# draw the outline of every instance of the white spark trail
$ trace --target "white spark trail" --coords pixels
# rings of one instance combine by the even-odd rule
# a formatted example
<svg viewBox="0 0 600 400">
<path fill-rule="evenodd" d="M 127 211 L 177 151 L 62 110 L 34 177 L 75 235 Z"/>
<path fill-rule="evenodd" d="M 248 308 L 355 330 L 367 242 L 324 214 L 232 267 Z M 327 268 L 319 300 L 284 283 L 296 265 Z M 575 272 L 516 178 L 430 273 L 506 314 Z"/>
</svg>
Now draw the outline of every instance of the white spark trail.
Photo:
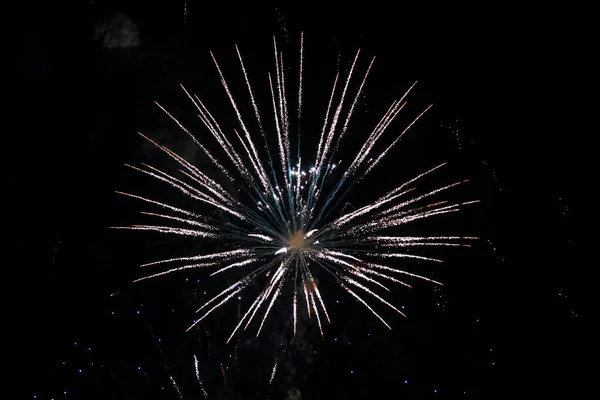
<svg viewBox="0 0 600 400">
<path fill-rule="evenodd" d="M 133 226 L 109 227 L 109 228 L 113 229 L 134 230 L 153 231 L 161 233 L 167 233 L 181 235 L 185 236 L 196 237 L 211 238 L 216 239 L 220 237 L 220 235 L 210 232 L 201 231 L 188 229 L 165 226 L 143 225 L 131 225 Z"/>
<path fill-rule="evenodd" d="M 246 136 L 246 139 L 252 151 L 251 155 L 252 155 L 257 163 L 257 173 L 259 177 L 264 189 L 267 190 L 269 189 L 268 179 L 257 152 L 248 130 L 245 124 L 237 106 L 236 102 L 235 102 L 227 84 L 219 66 L 212 52 L 210 52 L 219 73 L 224 88 L 235 111 L 238 121 L 242 128 Z"/>
<path fill-rule="evenodd" d="M 186 329 L 186 333 L 187 332 L 200 322 L 216 309 L 225 303 L 234 296 L 242 290 L 244 288 L 239 288 L 234 291 L 228 295 L 220 302 L 207 311 L 204 315 L 193 323 L 190 327 Z"/>
<path fill-rule="evenodd" d="M 269 380 L 269 384 L 270 386 L 275 376 L 277 365 L 277 360 L 276 358 L 275 363 Z"/>
<path fill-rule="evenodd" d="M 141 214 L 159 217 L 161 218 L 173 220 L 184 223 L 196 226 L 205 229 L 212 231 L 217 231 L 219 228 L 215 226 L 199 222 L 194 220 L 177 217 L 163 214 L 148 212 L 141 212 Z"/>
<path fill-rule="evenodd" d="M 169 377 L 171 381 L 171 382 L 176 390 L 179 398 L 181 399 L 183 398 L 182 393 L 179 387 L 171 374 L 169 372 Z"/>
<path fill-rule="evenodd" d="M 349 72 L 341 97 L 340 102 L 333 117 L 332 123 L 324 145 L 320 160 L 318 159 L 316 165 L 319 170 L 323 164 L 333 138 L 335 130 L 338 120 L 346 95 L 347 90 L 353 73 L 356 62 L 360 53 L 360 48 L 355 57 Z"/>
<path fill-rule="evenodd" d="M 205 399 L 208 398 L 208 394 L 204 387 L 204 386 L 200 378 L 198 363 L 198 360 L 195 354 L 193 355 L 194 359 L 194 364 L 196 380 L 197 380 L 200 386 L 202 392 Z"/>
<path fill-rule="evenodd" d="M 255 237 L 256 238 L 261 239 L 268 242 L 273 242 L 274 240 L 274 238 L 265 235 L 259 234 L 248 234 L 247 236 L 251 237 Z"/>
<path fill-rule="evenodd" d="M 175 262 L 180 261 L 194 261 L 203 260 L 224 259 L 228 259 L 232 257 L 237 257 L 250 256 L 254 254 L 251 250 L 245 249 L 238 249 L 227 251 L 208 254 L 192 256 L 188 257 L 181 257 L 162 260 L 156 261 L 150 263 L 142 264 L 142 267 L 165 263 Z"/>
<path fill-rule="evenodd" d="M 258 258 L 253 258 L 245 260 L 235 263 L 231 264 L 212 273 L 212 274 L 209 275 L 212 276 L 234 267 L 243 266 L 253 263 L 259 260 Z"/>
</svg>

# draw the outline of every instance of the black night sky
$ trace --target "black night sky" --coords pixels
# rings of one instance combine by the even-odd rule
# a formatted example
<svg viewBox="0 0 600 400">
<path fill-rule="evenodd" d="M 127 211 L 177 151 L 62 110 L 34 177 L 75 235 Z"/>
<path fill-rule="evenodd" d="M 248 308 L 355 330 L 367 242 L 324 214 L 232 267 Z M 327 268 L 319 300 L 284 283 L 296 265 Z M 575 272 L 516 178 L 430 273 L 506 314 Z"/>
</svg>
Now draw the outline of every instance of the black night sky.
<svg viewBox="0 0 600 400">
<path fill-rule="evenodd" d="M 22 342 L 18 350 L 24 381 L 12 399 L 203 399 L 235 399 L 472 399 L 541 397 L 548 394 L 575 399 L 587 392 L 589 352 L 583 323 L 591 266 L 582 254 L 578 190 L 582 187 L 583 145 L 589 132 L 575 116 L 582 102 L 585 27 L 565 29 L 565 19 L 575 26 L 578 17 L 559 10 L 524 10 L 503 5 L 464 9 L 426 5 L 308 5 L 262 6 L 252 3 L 160 1 L 140 3 L 91 1 L 76 10 L 23 11 L 24 45 L 20 52 L 22 117 L 7 133 L 8 217 L 11 236 L 7 269 L 20 271 L 13 304 L 19 304 L 16 330 Z M 344 78 L 359 47 L 358 76 L 365 71 L 371 58 L 377 56 L 339 155 L 349 158 L 392 102 L 417 80 L 404 113 L 387 134 L 391 138 L 430 103 L 435 105 L 348 198 L 350 208 L 363 205 L 427 169 L 446 161 L 449 165 L 423 182 L 426 190 L 467 178 L 471 181 L 448 192 L 448 201 L 482 200 L 460 212 L 407 226 L 407 234 L 477 236 L 471 247 L 417 250 L 418 254 L 444 258 L 445 263 L 407 262 L 405 268 L 445 282 L 442 288 L 412 279 L 412 290 L 394 284 L 388 298 L 407 314 L 407 319 L 376 304 L 391 331 L 325 275 L 315 271 L 332 320 L 322 340 L 314 319 L 300 318 L 300 334 L 292 338 L 289 292 L 277 301 L 258 339 L 254 325 L 225 345 L 225 341 L 260 288 L 255 285 L 186 334 L 199 306 L 238 277 L 235 272 L 209 277 L 210 271 L 195 269 L 133 284 L 142 274 L 138 265 L 160 259 L 215 251 L 213 242 L 145 232 L 113 230 L 108 227 L 150 222 L 140 211 L 158 211 L 149 205 L 115 194 L 115 190 L 136 193 L 177 205 L 199 207 L 165 185 L 124 166 L 147 163 L 175 174 L 178 166 L 135 132 L 145 133 L 210 173 L 218 173 L 191 140 L 154 104 L 156 100 L 216 150 L 179 83 L 200 96 L 229 131 L 239 127 L 208 51 L 213 51 L 239 103 L 247 96 L 234 45 L 239 45 L 267 127 L 272 114 L 267 72 L 273 72 L 272 36 L 276 36 L 292 80 L 296 80 L 300 33 L 305 41 L 303 135 L 316 141 L 336 71 Z M 252 112 L 246 103 L 242 111 L 250 120 Z M 196 356 L 201 384 L 195 377 Z M 275 361 L 278 369 L 269 384 Z"/>
</svg>

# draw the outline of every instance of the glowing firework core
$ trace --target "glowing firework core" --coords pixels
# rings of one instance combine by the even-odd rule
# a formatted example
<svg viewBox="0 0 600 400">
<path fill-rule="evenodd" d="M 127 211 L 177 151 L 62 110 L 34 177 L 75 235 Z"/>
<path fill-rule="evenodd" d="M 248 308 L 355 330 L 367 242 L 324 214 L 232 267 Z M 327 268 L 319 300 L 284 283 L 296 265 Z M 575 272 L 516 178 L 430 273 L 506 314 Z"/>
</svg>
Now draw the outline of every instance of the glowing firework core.
<svg viewBox="0 0 600 400">
<path fill-rule="evenodd" d="M 288 239 L 288 244 L 291 248 L 291 250 L 297 250 L 309 247 L 309 243 L 306 239 L 305 235 L 303 231 L 297 231 L 295 234 Z"/>
</svg>

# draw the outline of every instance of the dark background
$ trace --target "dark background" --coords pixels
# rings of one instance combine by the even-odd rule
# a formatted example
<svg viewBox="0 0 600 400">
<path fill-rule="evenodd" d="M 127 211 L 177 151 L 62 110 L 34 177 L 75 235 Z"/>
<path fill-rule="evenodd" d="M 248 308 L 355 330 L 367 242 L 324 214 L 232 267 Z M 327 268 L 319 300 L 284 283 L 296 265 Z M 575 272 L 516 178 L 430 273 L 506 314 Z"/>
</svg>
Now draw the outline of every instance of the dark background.
<svg viewBox="0 0 600 400">
<path fill-rule="evenodd" d="M 22 79 L 18 86 L 19 124 L 6 132 L 9 185 L 10 269 L 19 272 L 18 312 L 19 358 L 27 368 L 28 384 L 17 389 L 22 398 L 161 399 L 182 398 L 203 398 L 200 385 L 194 377 L 194 354 L 199 360 L 200 378 L 210 398 L 384 398 L 490 398 L 548 393 L 576 396 L 587 392 L 587 331 L 581 326 L 591 264 L 584 258 L 577 221 L 582 216 L 579 190 L 584 184 L 585 139 L 590 133 L 578 117 L 583 111 L 588 51 L 582 10 L 529 10 L 507 6 L 476 9 L 394 6 L 272 6 L 170 2 L 130 4 L 94 1 L 77 10 L 37 9 L 22 11 L 25 43 L 18 53 Z M 109 230 L 109 226 L 139 223 L 144 205 L 113 193 L 117 190 L 148 194 L 165 201 L 180 199 L 171 191 L 122 166 L 144 162 L 169 170 L 174 165 L 135 133 L 143 132 L 208 168 L 207 164 L 183 133 L 154 105 L 155 99 L 204 135 L 180 83 L 205 99 L 219 119 L 236 126 L 208 51 L 212 49 L 241 100 L 244 93 L 233 44 L 239 45 L 263 110 L 269 110 L 266 71 L 272 71 L 272 35 L 276 35 L 291 72 L 295 70 L 300 32 L 305 33 L 305 134 L 320 124 L 336 70 L 345 72 L 360 46 L 359 73 L 373 56 L 378 56 L 350 129 L 347 151 L 408 86 L 418 80 L 399 128 L 432 102 L 435 106 L 350 200 L 361 205 L 439 162 L 449 161 L 449 169 L 431 179 L 432 188 L 467 177 L 472 181 L 451 193 L 451 199 L 482 199 L 482 203 L 456 216 L 416 226 L 417 232 L 480 236 L 472 248 L 444 252 L 444 265 L 413 265 L 446 283 L 442 289 L 415 281 L 412 291 L 394 287 L 394 304 L 404 305 L 408 318 L 385 314 L 394 331 L 389 331 L 342 290 L 323 282 L 333 320 L 322 341 L 312 320 L 293 341 L 286 306 L 273 310 L 267 330 L 256 340 L 252 330 L 224 345 L 245 299 L 214 314 L 196 329 L 184 334 L 194 316 L 193 311 L 232 277 L 209 278 L 205 271 L 191 271 L 133 285 L 140 264 L 167 256 L 207 251 L 207 244 L 157 235 Z M 133 24 L 116 30 L 114 14 L 122 11 Z M 114 21 L 110 27 L 124 35 L 110 36 L 103 21 Z M 274 381 L 268 385 L 275 359 L 278 364 Z"/>
</svg>

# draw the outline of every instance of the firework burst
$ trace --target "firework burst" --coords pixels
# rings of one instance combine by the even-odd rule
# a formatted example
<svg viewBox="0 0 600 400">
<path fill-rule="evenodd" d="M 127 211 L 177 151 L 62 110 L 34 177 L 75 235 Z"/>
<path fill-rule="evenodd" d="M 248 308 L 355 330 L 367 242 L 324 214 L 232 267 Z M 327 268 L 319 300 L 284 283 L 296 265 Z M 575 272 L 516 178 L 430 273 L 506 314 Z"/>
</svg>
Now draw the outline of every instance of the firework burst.
<svg viewBox="0 0 600 400">
<path fill-rule="evenodd" d="M 248 274 L 219 293 L 198 309 L 202 314 L 188 330 L 233 298 L 260 276 L 266 277 L 266 285 L 239 321 L 228 340 L 241 328 L 245 330 L 254 319 L 258 322 L 257 337 L 285 283 L 292 285 L 291 299 L 294 335 L 297 327 L 299 307 L 305 308 L 309 317 L 315 316 L 322 336 L 324 321 L 331 321 L 312 269 L 323 269 L 344 289 L 390 329 L 389 325 L 374 309 L 371 303 L 381 303 L 399 313 L 405 315 L 376 291 L 390 291 L 387 282 L 410 286 L 401 279 L 421 279 L 439 285 L 437 281 L 402 270 L 384 260 L 408 258 L 437 262 L 441 260 L 414 254 L 409 250 L 422 246 L 465 246 L 465 240 L 475 238 L 454 236 L 385 236 L 390 229 L 418 220 L 457 211 L 463 206 L 475 202 L 451 203 L 446 201 L 428 202 L 429 198 L 464 182 L 457 182 L 414 196 L 415 182 L 445 165 L 439 165 L 410 179 L 369 204 L 332 218 L 331 213 L 354 185 L 370 173 L 413 125 L 431 106 L 425 109 L 381 150 L 373 150 L 406 103 L 405 99 L 414 84 L 397 100 L 393 102 L 369 134 L 358 152 L 335 182 L 326 182 L 337 166 L 334 157 L 345 134 L 374 61 L 370 62 L 353 96 L 349 94 L 360 49 L 345 79 L 335 76 L 318 143 L 316 156 L 305 171 L 300 146 L 302 136 L 298 127 L 303 112 L 303 36 L 301 36 L 299 76 L 295 116 L 291 119 L 286 90 L 289 86 L 282 54 L 273 38 L 275 71 L 269 78 L 277 152 L 270 151 L 261 116 L 240 51 L 236 49 L 257 128 L 253 133 L 242 115 L 215 57 L 211 54 L 222 84 L 235 113 L 239 127 L 227 134 L 199 97 L 182 88 L 197 110 L 198 116 L 219 146 L 224 162 L 214 155 L 184 126 L 166 110 L 157 104 L 195 143 L 239 193 L 233 193 L 171 150 L 140 134 L 179 164 L 182 177 L 177 178 L 150 165 L 128 166 L 172 186 L 191 198 L 229 216 L 227 220 L 185 209 L 134 194 L 117 192 L 167 210 L 162 213 L 144 213 L 171 223 L 160 225 L 136 225 L 117 228 L 160 232 L 217 241 L 227 245 L 225 251 L 156 261 L 142 266 L 168 266 L 159 272 L 149 273 L 135 281 L 139 281 L 193 268 L 212 268 L 211 276 L 236 268 L 245 268 Z"/>
</svg>

